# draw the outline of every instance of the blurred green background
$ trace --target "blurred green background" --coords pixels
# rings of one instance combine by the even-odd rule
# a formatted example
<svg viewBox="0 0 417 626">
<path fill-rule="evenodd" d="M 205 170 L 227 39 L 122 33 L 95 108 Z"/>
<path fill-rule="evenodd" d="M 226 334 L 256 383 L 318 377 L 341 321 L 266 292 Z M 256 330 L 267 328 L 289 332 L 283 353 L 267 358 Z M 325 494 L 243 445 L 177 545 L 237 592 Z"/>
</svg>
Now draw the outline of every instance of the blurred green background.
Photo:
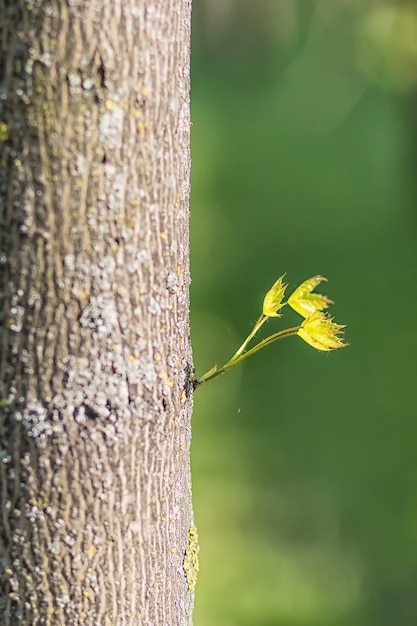
<svg viewBox="0 0 417 626">
<path fill-rule="evenodd" d="M 192 338 L 197 375 L 229 359 L 260 314 L 264 294 L 284 271 L 291 290 L 308 277 L 321 273 L 330 280 L 318 289 L 338 303 L 330 310 L 338 323 L 346 323 L 349 348 L 323 355 L 295 337 L 278 343 L 196 391 L 193 424 L 192 463 L 195 514 L 201 541 L 201 570 L 196 592 L 195 626 L 415 626 L 417 622 L 417 426 L 416 390 L 417 228 L 416 183 L 417 139 L 417 8 L 415 2 L 277 0 L 194 0 L 192 90 Z M 268 322 L 270 332 L 299 321 L 295 313 L 285 309 L 285 318 Z"/>
</svg>

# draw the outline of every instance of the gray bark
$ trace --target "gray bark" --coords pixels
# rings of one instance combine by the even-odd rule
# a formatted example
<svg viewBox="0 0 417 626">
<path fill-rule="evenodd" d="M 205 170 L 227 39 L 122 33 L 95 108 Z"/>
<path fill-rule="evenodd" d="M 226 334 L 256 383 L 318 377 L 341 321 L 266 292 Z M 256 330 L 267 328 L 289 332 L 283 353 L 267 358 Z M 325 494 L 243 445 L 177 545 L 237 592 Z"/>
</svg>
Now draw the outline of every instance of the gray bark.
<svg viewBox="0 0 417 626">
<path fill-rule="evenodd" d="M 188 227 L 189 185 L 189 70 L 190 0 L 0 0 L 0 177 L 0 622 L 4 625 L 190 625 L 196 546 L 187 554 L 188 578 L 184 570 L 184 554 L 193 536 L 189 463 L 191 401 L 186 380 L 191 367 L 188 313 L 189 262 Z"/>
</svg>

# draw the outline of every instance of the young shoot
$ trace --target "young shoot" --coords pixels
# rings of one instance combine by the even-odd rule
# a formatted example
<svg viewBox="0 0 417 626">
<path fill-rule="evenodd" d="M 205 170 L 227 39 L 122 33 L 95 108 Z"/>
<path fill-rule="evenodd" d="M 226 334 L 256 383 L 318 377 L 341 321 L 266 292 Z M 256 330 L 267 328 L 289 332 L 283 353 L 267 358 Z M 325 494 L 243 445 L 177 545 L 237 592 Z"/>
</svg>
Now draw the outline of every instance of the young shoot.
<svg viewBox="0 0 417 626">
<path fill-rule="evenodd" d="M 348 345 L 343 338 L 344 325 L 334 323 L 332 318 L 324 311 L 333 302 L 326 296 L 314 292 L 315 287 L 327 279 L 319 275 L 314 276 L 300 284 L 285 302 L 284 297 L 287 286 L 283 281 L 285 275 L 282 275 L 275 283 L 265 296 L 263 302 L 262 313 L 246 338 L 226 364 L 219 368 L 217 364 L 200 377 L 194 380 L 194 388 L 222 374 L 258 351 L 273 343 L 292 336 L 298 336 L 311 346 L 320 351 L 328 351 L 344 347 Z M 299 325 L 286 328 L 272 334 L 249 348 L 250 344 L 261 327 L 269 318 L 282 317 L 281 309 L 287 304 L 304 319 Z"/>
</svg>

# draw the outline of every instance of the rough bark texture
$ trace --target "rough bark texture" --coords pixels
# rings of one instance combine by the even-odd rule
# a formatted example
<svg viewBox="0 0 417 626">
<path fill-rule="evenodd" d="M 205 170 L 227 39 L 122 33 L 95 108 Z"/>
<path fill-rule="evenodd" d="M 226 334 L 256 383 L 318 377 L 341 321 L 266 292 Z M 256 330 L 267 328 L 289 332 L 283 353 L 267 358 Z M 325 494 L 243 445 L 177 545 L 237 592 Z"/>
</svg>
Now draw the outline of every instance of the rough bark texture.
<svg viewBox="0 0 417 626">
<path fill-rule="evenodd" d="M 190 0 L 0 0 L 1 49 L 0 72 L 0 232 L 0 414 L 0 621 L 2 625 L 190 625 L 193 597 L 184 570 L 184 557 L 192 526 L 189 462 L 191 400 L 185 384 L 191 361 L 188 327 L 189 75 Z"/>
</svg>

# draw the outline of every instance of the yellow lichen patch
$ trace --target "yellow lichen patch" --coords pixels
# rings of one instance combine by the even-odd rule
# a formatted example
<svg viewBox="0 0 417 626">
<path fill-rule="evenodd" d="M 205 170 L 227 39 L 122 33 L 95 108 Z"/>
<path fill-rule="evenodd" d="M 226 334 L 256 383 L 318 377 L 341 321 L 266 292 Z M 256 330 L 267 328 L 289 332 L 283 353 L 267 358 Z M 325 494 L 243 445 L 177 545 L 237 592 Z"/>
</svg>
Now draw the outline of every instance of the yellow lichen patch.
<svg viewBox="0 0 417 626">
<path fill-rule="evenodd" d="M 141 91 L 141 93 L 142 97 L 146 98 L 149 94 L 149 92 L 148 88 L 144 87 L 143 87 Z"/>
<path fill-rule="evenodd" d="M 118 103 L 111 99 L 107 99 L 105 102 L 105 106 L 106 110 L 111 111 L 119 110 L 120 106 Z"/>
<path fill-rule="evenodd" d="M 192 593 L 195 589 L 199 570 L 199 559 L 198 555 L 200 550 L 198 539 L 198 532 L 196 527 L 189 528 L 188 537 L 188 544 L 185 553 L 183 566 L 188 586 L 188 590 Z"/>
<path fill-rule="evenodd" d="M 90 292 L 89 292 L 84 289 L 80 289 L 78 294 L 80 299 L 83 300 L 87 300 L 90 296 Z"/>
<path fill-rule="evenodd" d="M 8 141 L 7 140 L 9 136 L 8 133 L 8 127 L 6 123 L 2 122 L 0 122 L 0 142 Z"/>
<path fill-rule="evenodd" d="M 147 129 L 148 128 L 146 124 L 142 122 L 139 122 L 137 125 L 137 131 L 140 133 L 144 133 Z"/>
</svg>

